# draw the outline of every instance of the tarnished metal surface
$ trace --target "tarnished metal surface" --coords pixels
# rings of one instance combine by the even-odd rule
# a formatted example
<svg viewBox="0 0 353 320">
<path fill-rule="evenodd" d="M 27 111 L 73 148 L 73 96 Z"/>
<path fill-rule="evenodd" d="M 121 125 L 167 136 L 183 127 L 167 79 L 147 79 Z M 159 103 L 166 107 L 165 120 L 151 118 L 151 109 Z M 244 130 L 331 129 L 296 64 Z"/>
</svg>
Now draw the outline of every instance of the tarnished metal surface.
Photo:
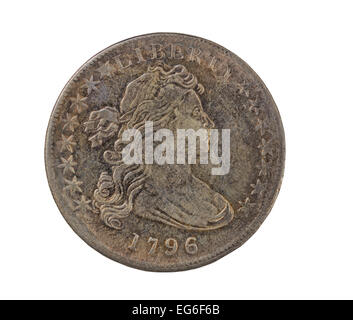
<svg viewBox="0 0 353 320">
<path fill-rule="evenodd" d="M 104 50 L 85 63 L 67 84 L 57 101 L 49 123 L 46 140 L 46 167 L 50 188 L 61 213 L 76 233 L 91 246 L 109 258 L 133 267 L 155 271 L 174 271 L 195 268 L 216 260 L 240 246 L 256 231 L 271 209 L 280 187 L 284 165 L 284 135 L 280 117 L 272 97 L 258 76 L 237 56 L 220 46 L 207 40 L 187 35 L 161 33 L 140 36 L 120 42 Z M 165 148 L 160 157 L 164 157 L 170 145 L 178 146 L 177 137 L 180 129 L 192 129 L 196 131 L 202 128 L 208 133 L 207 163 L 200 163 L 202 155 L 198 151 L 195 163 L 181 163 L 176 160 L 168 163 L 158 163 L 158 150 Z M 123 150 L 129 142 L 123 138 L 128 129 L 141 130 L 142 136 L 143 156 L 137 164 L 122 161 Z M 230 129 L 229 170 L 212 170 L 224 165 L 211 160 L 210 133 L 219 130 L 218 155 L 225 144 L 224 129 Z M 163 145 L 163 139 L 157 137 L 159 128 L 175 134 L 175 140 L 169 140 Z M 150 123 L 154 124 L 150 137 L 146 128 Z M 190 146 L 184 150 L 187 156 Z M 148 145 L 148 136 L 153 140 Z"/>
</svg>

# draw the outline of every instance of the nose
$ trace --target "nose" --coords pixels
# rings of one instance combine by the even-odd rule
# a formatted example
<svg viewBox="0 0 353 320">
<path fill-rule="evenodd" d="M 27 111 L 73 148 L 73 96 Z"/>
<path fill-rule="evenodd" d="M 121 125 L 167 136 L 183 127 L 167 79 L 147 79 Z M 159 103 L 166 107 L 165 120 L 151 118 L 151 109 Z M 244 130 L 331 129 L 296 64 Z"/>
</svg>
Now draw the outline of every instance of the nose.
<svg viewBox="0 0 353 320">
<path fill-rule="evenodd" d="M 204 128 L 209 129 L 211 129 L 215 127 L 214 123 L 208 116 L 205 112 L 202 112 L 201 117 L 202 124 Z"/>
</svg>

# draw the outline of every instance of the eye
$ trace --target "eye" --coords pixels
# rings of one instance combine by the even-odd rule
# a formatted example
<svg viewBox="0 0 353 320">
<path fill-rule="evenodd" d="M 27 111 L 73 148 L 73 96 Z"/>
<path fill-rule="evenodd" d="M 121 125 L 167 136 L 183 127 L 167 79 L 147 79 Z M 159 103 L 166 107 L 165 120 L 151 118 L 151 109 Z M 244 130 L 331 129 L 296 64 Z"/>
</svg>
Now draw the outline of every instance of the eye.
<svg viewBox="0 0 353 320">
<path fill-rule="evenodd" d="M 200 113 L 200 108 L 199 107 L 195 107 L 192 113 L 193 116 L 195 117 L 199 117 L 201 112 Z"/>
</svg>

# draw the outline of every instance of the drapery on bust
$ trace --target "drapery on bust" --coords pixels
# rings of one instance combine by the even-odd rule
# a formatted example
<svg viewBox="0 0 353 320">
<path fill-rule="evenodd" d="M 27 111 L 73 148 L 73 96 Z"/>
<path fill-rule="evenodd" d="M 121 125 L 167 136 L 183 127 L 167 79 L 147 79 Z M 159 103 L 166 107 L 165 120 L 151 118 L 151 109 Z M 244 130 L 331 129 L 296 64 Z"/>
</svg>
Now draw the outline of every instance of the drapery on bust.
<svg viewBox="0 0 353 320">
<path fill-rule="evenodd" d="M 119 108 L 105 107 L 98 111 L 91 112 L 88 121 L 84 123 L 85 131 L 89 134 L 92 148 L 100 146 L 109 139 L 115 139 L 114 149 L 105 151 L 103 155 L 104 161 L 111 165 L 111 172 L 102 172 L 94 192 L 94 207 L 106 225 L 119 230 L 122 226 L 122 221 L 132 215 L 167 224 L 182 229 L 203 231 L 220 228 L 228 224 L 234 218 L 234 210 L 226 198 L 212 189 L 209 185 L 193 175 L 190 164 L 134 164 L 128 165 L 122 161 L 121 153 L 127 142 L 122 141 L 122 133 L 128 129 L 138 129 L 143 134 L 146 121 L 153 121 L 154 129 L 166 128 L 174 132 L 178 129 L 192 129 L 197 130 L 201 128 L 211 129 L 214 125 L 212 121 L 204 111 L 199 96 L 204 90 L 203 86 L 198 82 L 196 77 L 192 74 L 182 65 L 171 66 L 159 64 L 148 68 L 147 72 L 128 84 L 120 104 Z"/>
</svg>

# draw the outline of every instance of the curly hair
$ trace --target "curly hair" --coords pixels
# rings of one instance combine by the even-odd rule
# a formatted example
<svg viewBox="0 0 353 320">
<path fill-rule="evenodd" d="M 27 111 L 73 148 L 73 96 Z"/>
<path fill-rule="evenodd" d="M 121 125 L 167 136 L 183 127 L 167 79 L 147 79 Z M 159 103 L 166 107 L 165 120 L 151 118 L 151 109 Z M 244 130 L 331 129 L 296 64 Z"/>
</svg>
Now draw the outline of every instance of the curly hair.
<svg viewBox="0 0 353 320">
<path fill-rule="evenodd" d="M 103 157 L 106 162 L 112 165 L 112 176 L 107 172 L 101 173 L 94 195 L 94 205 L 101 218 L 107 226 L 117 229 L 122 229 L 122 220 L 130 215 L 133 210 L 134 199 L 141 191 L 148 173 L 144 164 L 137 164 L 127 165 L 122 159 L 122 151 L 128 142 L 122 141 L 122 133 L 128 129 L 137 129 L 143 136 L 146 121 L 153 121 L 154 130 L 167 127 L 170 122 L 174 120 L 175 116 L 174 109 L 178 108 L 188 90 L 195 90 L 198 94 L 202 94 L 204 90 L 203 86 L 197 82 L 197 78 L 182 65 L 177 65 L 173 67 L 163 64 L 148 68 L 147 72 L 128 84 L 118 110 L 107 107 L 99 111 L 92 112 L 89 119 L 85 124 L 87 132 L 95 133 L 89 138 L 93 146 L 101 145 L 103 141 L 117 135 L 113 150 L 104 151 Z"/>
</svg>

